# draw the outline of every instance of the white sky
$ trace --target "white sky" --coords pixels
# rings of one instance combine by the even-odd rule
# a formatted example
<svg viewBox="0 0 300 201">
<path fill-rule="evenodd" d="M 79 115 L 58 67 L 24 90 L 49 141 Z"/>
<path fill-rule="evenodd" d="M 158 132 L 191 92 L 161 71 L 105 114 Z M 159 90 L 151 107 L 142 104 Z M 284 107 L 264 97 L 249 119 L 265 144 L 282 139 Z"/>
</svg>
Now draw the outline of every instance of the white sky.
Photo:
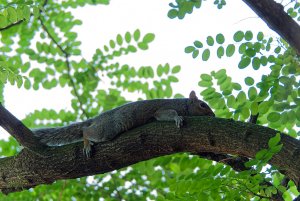
<svg viewBox="0 0 300 201">
<path fill-rule="evenodd" d="M 149 65 L 155 67 L 159 64 L 163 64 L 168 63 L 172 66 L 181 65 L 180 83 L 174 85 L 173 92 L 188 95 L 193 88 L 200 93 L 198 85 L 199 77 L 201 73 L 208 73 L 214 69 L 226 68 L 229 75 L 233 77 L 233 81 L 242 83 L 247 74 L 254 74 L 249 67 L 247 70 L 238 70 L 237 66 L 239 57 L 216 59 L 215 53 L 211 53 L 211 59 L 207 62 L 202 62 L 200 58 L 193 59 L 191 55 L 184 53 L 184 48 L 197 40 L 205 42 L 208 35 L 214 36 L 219 33 L 224 33 L 227 43 L 233 43 L 232 36 L 237 30 L 252 30 L 255 34 L 259 31 L 263 31 L 266 36 L 275 35 L 256 14 L 241 1 L 227 1 L 227 5 L 223 9 L 219 10 L 213 5 L 213 1 L 203 2 L 201 8 L 195 10 L 191 15 L 187 15 L 183 20 L 174 19 L 172 20 L 167 17 L 167 13 L 170 8 L 168 5 L 172 0 L 163 1 L 159 0 L 112 0 L 109 6 L 90 6 L 78 9 L 74 11 L 75 16 L 83 21 L 83 25 L 76 29 L 82 42 L 81 49 L 85 58 L 90 59 L 96 49 L 108 43 L 110 39 L 114 39 L 119 32 L 123 36 L 127 30 L 132 32 L 138 28 L 143 35 L 149 32 L 156 34 L 155 41 L 151 43 L 149 50 L 123 56 L 117 61 L 138 67 L 144 65 Z M 42 90 L 37 91 L 20 89 L 14 86 L 7 84 L 5 90 L 5 106 L 15 115 L 21 119 L 34 110 L 43 108 L 60 110 L 70 108 L 70 95 L 66 93 L 66 89 Z"/>
</svg>

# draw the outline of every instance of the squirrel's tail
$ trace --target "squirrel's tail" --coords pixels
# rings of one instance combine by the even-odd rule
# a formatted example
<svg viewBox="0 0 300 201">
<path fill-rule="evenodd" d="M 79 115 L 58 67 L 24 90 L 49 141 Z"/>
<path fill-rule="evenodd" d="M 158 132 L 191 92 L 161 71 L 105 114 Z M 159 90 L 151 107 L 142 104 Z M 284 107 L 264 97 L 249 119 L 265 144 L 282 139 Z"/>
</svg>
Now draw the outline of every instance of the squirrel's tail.
<svg viewBox="0 0 300 201">
<path fill-rule="evenodd" d="M 64 127 L 56 128 L 48 128 L 36 129 L 32 130 L 34 134 L 40 141 L 40 142 L 49 146 L 57 146 L 74 143 L 77 142 L 82 141 L 82 131 L 81 127 L 76 125 L 77 124 L 72 124 L 72 125 Z"/>
</svg>

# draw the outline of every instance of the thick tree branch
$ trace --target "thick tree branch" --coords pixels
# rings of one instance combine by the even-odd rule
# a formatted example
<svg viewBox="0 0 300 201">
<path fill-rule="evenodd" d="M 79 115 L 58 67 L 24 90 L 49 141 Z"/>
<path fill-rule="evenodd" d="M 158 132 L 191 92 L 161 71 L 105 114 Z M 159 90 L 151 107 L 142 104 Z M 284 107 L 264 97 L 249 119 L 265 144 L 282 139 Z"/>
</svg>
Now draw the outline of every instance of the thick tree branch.
<svg viewBox="0 0 300 201">
<path fill-rule="evenodd" d="M 40 143 L 38 139 L 34 136 L 31 130 L 29 129 L 20 121 L 7 110 L 3 107 L 1 103 L 0 104 L 0 126 L 2 127 L 10 134 L 23 146 L 37 153 L 42 153 L 46 148 L 46 146 Z"/>
<path fill-rule="evenodd" d="M 230 154 L 252 158 L 260 150 L 268 147 L 268 140 L 275 135 L 277 131 L 264 127 L 248 123 L 238 122 L 226 119 L 221 119 L 204 116 L 202 117 L 186 117 L 184 128 L 178 129 L 173 123 L 163 122 L 153 122 L 124 133 L 114 140 L 110 142 L 96 144 L 93 148 L 93 154 L 90 159 L 86 159 L 82 153 L 82 143 L 78 143 L 50 149 L 47 157 L 42 157 L 29 152 L 25 149 L 16 156 L 7 158 L 0 159 L 0 188 L 2 192 L 7 193 L 30 188 L 40 184 L 49 184 L 57 180 L 74 178 L 108 172 L 125 167 L 132 164 L 160 156 L 181 152 L 189 152 L 195 154 L 205 153 Z M 270 164 L 275 165 L 281 171 L 299 187 L 300 179 L 300 141 L 285 135 L 281 135 L 283 146 L 282 150 L 271 159 Z M 74 125 L 78 128 L 78 123 Z"/>
<path fill-rule="evenodd" d="M 296 51 L 299 56 L 300 54 L 300 26 L 284 11 L 284 7 L 281 4 L 277 3 L 273 0 L 243 0 L 259 17 L 265 21 L 265 22 L 269 27 L 271 29 L 277 33 L 293 47 Z"/>
</svg>

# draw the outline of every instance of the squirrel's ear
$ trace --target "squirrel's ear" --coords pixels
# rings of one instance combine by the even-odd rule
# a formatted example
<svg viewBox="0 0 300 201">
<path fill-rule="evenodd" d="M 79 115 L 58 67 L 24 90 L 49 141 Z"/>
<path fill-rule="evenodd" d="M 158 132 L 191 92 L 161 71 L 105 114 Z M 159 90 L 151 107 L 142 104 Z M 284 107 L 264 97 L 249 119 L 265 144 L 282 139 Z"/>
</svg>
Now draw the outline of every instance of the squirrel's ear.
<svg viewBox="0 0 300 201">
<path fill-rule="evenodd" d="M 197 98 L 195 91 L 191 91 L 189 97 L 189 99 L 194 100 L 198 100 L 198 96 Z"/>
</svg>

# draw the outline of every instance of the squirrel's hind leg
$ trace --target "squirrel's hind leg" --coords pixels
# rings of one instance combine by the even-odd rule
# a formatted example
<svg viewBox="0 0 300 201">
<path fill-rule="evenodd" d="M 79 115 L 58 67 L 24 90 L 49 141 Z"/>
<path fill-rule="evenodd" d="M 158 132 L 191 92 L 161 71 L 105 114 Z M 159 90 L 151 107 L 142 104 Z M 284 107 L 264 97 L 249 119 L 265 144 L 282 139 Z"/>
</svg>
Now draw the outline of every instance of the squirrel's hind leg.
<svg viewBox="0 0 300 201">
<path fill-rule="evenodd" d="M 84 142 L 83 154 L 88 158 L 90 158 L 91 152 L 91 148 L 93 144 L 92 140 L 93 141 L 98 141 L 96 140 L 97 138 L 97 134 L 95 129 L 92 124 L 92 126 L 87 127 L 83 128 L 83 144 Z"/>
<path fill-rule="evenodd" d="M 183 117 L 178 115 L 179 114 L 175 111 L 177 110 L 172 109 L 169 109 L 165 110 L 159 110 L 155 112 L 154 116 L 156 120 L 161 121 L 175 121 L 176 126 L 179 128 L 183 125 Z"/>
<path fill-rule="evenodd" d="M 92 142 L 85 138 L 83 138 L 84 146 L 83 150 L 83 154 L 88 158 L 90 158 L 91 150 L 91 146 L 94 144 Z"/>
</svg>

